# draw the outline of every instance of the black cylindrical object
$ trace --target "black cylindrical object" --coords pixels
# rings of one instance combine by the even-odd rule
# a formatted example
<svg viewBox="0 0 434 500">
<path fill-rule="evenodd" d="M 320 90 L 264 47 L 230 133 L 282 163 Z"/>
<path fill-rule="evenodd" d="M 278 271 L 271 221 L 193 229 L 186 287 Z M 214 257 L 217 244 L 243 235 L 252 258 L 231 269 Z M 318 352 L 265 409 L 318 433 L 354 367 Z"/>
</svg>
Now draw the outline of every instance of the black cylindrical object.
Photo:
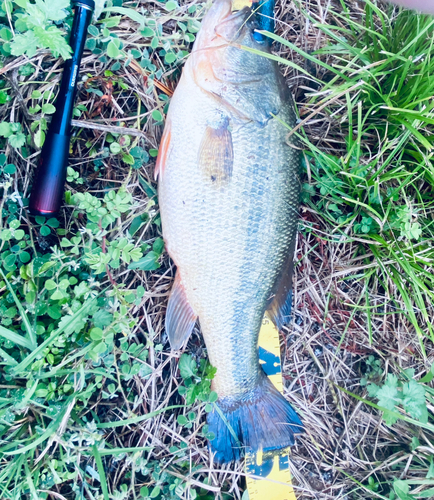
<svg viewBox="0 0 434 500">
<path fill-rule="evenodd" d="M 39 215 L 54 215 L 59 211 L 63 195 L 69 153 L 71 121 L 77 89 L 77 80 L 83 51 L 86 40 L 87 30 L 90 23 L 95 6 L 94 0 L 74 0 L 75 12 L 69 41 L 72 51 L 72 57 L 65 62 L 59 94 L 56 101 L 56 109 L 49 127 L 38 165 L 30 198 L 29 209 L 32 214 Z"/>
</svg>

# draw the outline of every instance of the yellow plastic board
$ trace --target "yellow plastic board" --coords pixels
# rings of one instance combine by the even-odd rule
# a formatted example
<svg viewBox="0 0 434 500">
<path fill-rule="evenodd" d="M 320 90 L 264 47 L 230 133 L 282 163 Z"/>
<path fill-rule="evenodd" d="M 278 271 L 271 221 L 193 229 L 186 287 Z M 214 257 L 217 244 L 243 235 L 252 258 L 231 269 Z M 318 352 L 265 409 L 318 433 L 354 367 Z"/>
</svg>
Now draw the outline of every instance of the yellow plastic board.
<svg viewBox="0 0 434 500">
<path fill-rule="evenodd" d="M 246 464 L 245 468 L 246 472 L 249 500 L 296 500 L 291 481 L 288 450 L 284 450 L 274 457 L 263 457 L 261 451 L 255 454 L 251 453 L 246 453 Z M 266 315 L 263 320 L 262 326 L 259 337 L 259 357 L 263 368 L 276 388 L 282 393 L 283 389 L 280 354 L 279 332 L 270 319 Z"/>
</svg>

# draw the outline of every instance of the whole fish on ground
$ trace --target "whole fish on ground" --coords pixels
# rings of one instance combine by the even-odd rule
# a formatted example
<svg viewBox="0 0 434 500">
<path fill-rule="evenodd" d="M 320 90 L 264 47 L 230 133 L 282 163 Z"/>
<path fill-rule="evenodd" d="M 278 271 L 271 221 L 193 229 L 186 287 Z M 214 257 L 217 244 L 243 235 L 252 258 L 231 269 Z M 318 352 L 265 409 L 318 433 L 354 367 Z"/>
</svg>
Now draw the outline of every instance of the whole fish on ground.
<svg viewBox="0 0 434 500">
<path fill-rule="evenodd" d="M 270 50 L 263 36 L 256 31 L 257 25 L 250 7 L 233 13 L 230 0 L 215 0 L 204 20 L 171 102 L 156 164 L 163 234 L 168 252 L 178 267 L 166 314 L 166 328 L 172 348 L 179 349 L 185 345 L 198 318 L 211 364 L 217 369 L 211 388 L 218 393 L 217 409 L 208 414 L 209 430 L 216 435 L 210 444 L 217 461 L 226 462 L 240 458 L 244 447 L 268 451 L 280 449 L 294 444 L 294 433 L 302 431 L 302 423 L 290 405 L 271 383 L 260 366 L 258 355 L 258 336 L 266 309 L 278 327 L 282 326 L 291 308 L 291 276 L 299 201 L 299 151 L 285 142 L 288 130 L 281 122 L 293 127 L 297 119 L 289 92 L 274 61 L 246 50 L 241 46 L 266 52 Z"/>
</svg>

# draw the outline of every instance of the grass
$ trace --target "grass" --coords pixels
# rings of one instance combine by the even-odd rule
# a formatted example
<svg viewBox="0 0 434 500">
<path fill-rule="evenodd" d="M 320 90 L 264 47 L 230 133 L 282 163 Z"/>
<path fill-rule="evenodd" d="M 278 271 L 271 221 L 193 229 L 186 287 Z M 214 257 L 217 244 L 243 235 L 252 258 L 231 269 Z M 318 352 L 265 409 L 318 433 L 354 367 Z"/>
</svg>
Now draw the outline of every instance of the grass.
<svg viewBox="0 0 434 500">
<path fill-rule="evenodd" d="M 207 450 L 205 416 L 216 399 L 209 386 L 213 375 L 198 331 L 179 360 L 171 351 L 163 329 L 165 306 L 175 271 L 163 248 L 153 167 L 167 107 L 202 16 L 203 6 L 194 2 L 115 2 L 90 29 L 76 110 L 65 206 L 58 218 L 29 218 L 25 208 L 29 194 L 29 169 L 35 166 L 58 84 L 60 68 L 47 50 L 30 57 L 10 55 L 10 33 L 22 6 L 0 17 L 3 61 L 0 105 L 0 272 L 0 499 L 111 499 L 242 498 L 245 487 L 242 464 L 217 468 Z M 277 4 L 276 54 L 296 98 L 301 121 L 294 133 L 304 146 L 303 191 L 294 296 L 295 322 L 283 331 L 283 365 L 287 396 L 302 415 L 308 432 L 293 450 L 291 464 L 297 498 L 346 499 L 380 498 L 406 500 L 432 497 L 434 485 L 432 328 L 433 298 L 433 123 L 433 19 L 408 13 L 379 2 L 322 2 L 283 0 Z M 46 20 L 62 31 L 71 20 L 70 11 L 63 11 L 58 20 Z"/>
</svg>

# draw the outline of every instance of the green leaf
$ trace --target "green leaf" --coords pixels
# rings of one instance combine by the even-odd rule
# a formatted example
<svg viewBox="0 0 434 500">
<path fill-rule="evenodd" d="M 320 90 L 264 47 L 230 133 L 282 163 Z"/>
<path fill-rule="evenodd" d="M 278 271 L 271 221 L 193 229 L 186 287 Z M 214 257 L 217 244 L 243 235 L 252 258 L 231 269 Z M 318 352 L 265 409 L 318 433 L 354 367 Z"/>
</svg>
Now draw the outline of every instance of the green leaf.
<svg viewBox="0 0 434 500">
<path fill-rule="evenodd" d="M 4 122 L 0 122 L 0 136 L 3 137 L 7 138 L 8 137 L 13 133 L 11 128 L 11 124 L 7 122 L 3 121 Z"/>
<path fill-rule="evenodd" d="M 165 5 L 167 11 L 172 11 L 178 8 L 179 7 L 176 1 L 172 0 L 169 0 Z"/>
<path fill-rule="evenodd" d="M 0 38 L 5 41 L 11 41 L 13 37 L 13 34 L 11 30 L 5 27 L 3 27 L 0 31 Z"/>
<path fill-rule="evenodd" d="M 40 129 L 38 129 L 38 130 L 34 135 L 34 142 L 36 147 L 41 148 L 42 148 L 43 145 L 45 141 L 45 132 Z"/>
<path fill-rule="evenodd" d="M 12 240 L 12 232 L 8 229 L 4 229 L 0 234 L 0 239 L 4 241 L 9 241 L 11 238 Z"/>
<path fill-rule="evenodd" d="M 153 244 L 153 251 L 158 254 L 161 255 L 164 249 L 164 242 L 163 238 L 157 237 Z"/>
<path fill-rule="evenodd" d="M 172 52 L 168 52 L 167 54 L 166 52 L 164 59 L 166 64 L 171 64 L 175 62 L 177 58 L 177 56 Z"/>
<path fill-rule="evenodd" d="M 142 258 L 135 262 L 133 262 L 127 267 L 130 269 L 139 269 L 145 271 L 156 270 L 161 266 L 158 262 L 159 255 L 155 251 L 150 251 Z"/>
<path fill-rule="evenodd" d="M 197 365 L 195 360 L 189 355 L 185 353 L 181 355 L 178 366 L 182 377 L 185 379 L 192 377 L 194 377 L 197 373 Z"/>
<path fill-rule="evenodd" d="M 112 40 L 113 41 L 110 41 L 107 47 L 107 55 L 111 58 L 115 59 L 119 57 L 120 53 L 120 51 L 116 43 Z"/>
<path fill-rule="evenodd" d="M 88 29 L 88 32 L 91 36 L 96 37 L 99 35 L 99 31 L 97 27 L 93 25 L 90 25 Z"/>
<path fill-rule="evenodd" d="M 70 284 L 68 279 L 62 279 L 59 283 L 59 288 L 62 290 L 66 290 L 69 286 Z"/>
<path fill-rule="evenodd" d="M 51 218 L 49 218 L 46 222 L 46 224 L 52 228 L 58 228 L 60 224 L 59 220 L 57 218 L 53 217 Z"/>
<path fill-rule="evenodd" d="M 177 420 L 178 424 L 180 425 L 184 425 L 188 423 L 188 419 L 183 415 L 178 415 Z"/>
<path fill-rule="evenodd" d="M 57 21 L 64 19 L 67 15 L 67 10 L 70 5 L 70 0 L 36 0 L 36 5 L 46 16 L 48 20 Z"/>
<path fill-rule="evenodd" d="M 25 233 L 24 230 L 18 229 L 14 231 L 14 238 L 19 241 L 20 240 L 24 237 Z"/>
<path fill-rule="evenodd" d="M 415 380 L 411 380 L 411 381 L 403 385 L 403 405 L 405 410 L 414 418 L 424 423 L 428 423 L 428 412 L 426 402 L 425 393 L 425 389 L 422 384 L 418 384 Z"/>
<path fill-rule="evenodd" d="M 98 341 L 102 340 L 103 336 L 103 330 L 100 328 L 92 328 L 90 332 L 90 336 L 92 340 Z"/>
<path fill-rule="evenodd" d="M 155 34 L 154 30 L 148 27 L 146 27 L 141 30 L 141 35 L 146 38 L 149 38 L 154 36 Z"/>
<path fill-rule="evenodd" d="M 51 233 L 51 229 L 48 226 L 44 225 L 40 227 L 40 234 L 43 236 L 47 236 Z"/>
<path fill-rule="evenodd" d="M 112 16 L 114 17 L 106 18 L 105 17 L 104 22 L 107 28 L 115 27 L 118 26 L 122 18 L 122 16 Z"/>
<path fill-rule="evenodd" d="M 400 480 L 395 480 L 393 484 L 393 487 L 395 492 L 400 500 L 414 500 L 414 497 L 411 495 L 409 495 L 409 486 L 407 482 Z"/>
<path fill-rule="evenodd" d="M 121 156 L 123 157 L 122 158 L 123 162 L 127 164 L 128 165 L 133 165 L 135 161 L 132 155 L 130 154 L 125 154 Z"/>
<path fill-rule="evenodd" d="M 15 56 L 27 55 L 28 57 L 32 57 L 36 54 L 38 47 L 38 39 L 35 34 L 33 30 L 29 30 L 23 34 L 19 34 L 15 35 L 14 39 L 11 43 L 11 54 Z"/>
<path fill-rule="evenodd" d="M 21 147 L 25 144 L 26 138 L 26 137 L 22 132 L 18 132 L 18 133 L 11 135 L 8 140 L 9 140 L 9 144 L 13 147 L 17 149 Z"/>
<path fill-rule="evenodd" d="M 121 152 L 122 148 L 119 143 L 115 142 L 112 142 L 110 145 L 110 152 L 113 154 L 118 154 Z"/>
<path fill-rule="evenodd" d="M 22 263 L 26 263 L 30 261 L 31 257 L 29 253 L 27 251 L 23 251 L 19 253 L 19 258 Z"/>
<path fill-rule="evenodd" d="M 152 116 L 155 121 L 159 122 L 163 120 L 163 117 L 160 111 L 156 109 L 152 111 Z"/>
<path fill-rule="evenodd" d="M 3 171 L 7 174 L 12 175 L 16 173 L 16 166 L 13 164 L 9 164 L 5 166 Z M 15 236 L 16 238 L 16 235 Z"/>
<path fill-rule="evenodd" d="M 40 27 L 35 27 L 33 31 L 36 37 L 37 43 L 39 48 L 46 48 L 50 49 L 55 57 L 59 57 L 60 56 L 64 59 L 69 59 L 71 56 L 72 49 L 67 43 L 61 30 L 60 30 L 55 26 L 51 26 L 44 29 Z"/>
<path fill-rule="evenodd" d="M 64 298 L 64 294 L 59 290 L 56 290 L 51 296 L 50 298 L 53 300 L 60 300 Z"/>
<path fill-rule="evenodd" d="M 434 363 L 433 363 L 430 370 L 424 377 L 419 380 L 420 383 L 427 383 L 431 382 L 434 378 Z"/>
<path fill-rule="evenodd" d="M 46 114 L 54 114 L 56 110 L 55 106 L 53 104 L 49 103 L 46 103 L 42 105 L 42 112 Z"/>
<path fill-rule="evenodd" d="M 208 400 L 211 403 L 213 403 L 217 401 L 218 400 L 218 396 L 216 392 L 215 391 L 211 391 L 209 395 Z"/>
<path fill-rule="evenodd" d="M 113 320 L 113 316 L 111 313 L 104 309 L 99 309 L 93 316 L 93 321 L 95 325 L 95 327 L 102 328 L 103 328 L 110 325 Z"/>
<path fill-rule="evenodd" d="M 398 380 L 396 376 L 392 374 L 388 374 L 387 379 L 383 387 L 381 387 L 377 393 L 378 402 L 379 406 L 386 408 L 389 410 L 393 411 L 395 410 L 395 406 L 401 404 L 401 396 L 398 390 Z"/>
<path fill-rule="evenodd" d="M 151 498 L 155 498 L 160 495 L 161 490 L 162 489 L 158 486 L 155 486 L 151 492 L 149 496 Z"/>
<path fill-rule="evenodd" d="M 378 385 L 372 383 L 367 386 L 367 390 L 370 397 L 374 398 L 377 397 L 378 392 L 380 388 Z"/>
</svg>

